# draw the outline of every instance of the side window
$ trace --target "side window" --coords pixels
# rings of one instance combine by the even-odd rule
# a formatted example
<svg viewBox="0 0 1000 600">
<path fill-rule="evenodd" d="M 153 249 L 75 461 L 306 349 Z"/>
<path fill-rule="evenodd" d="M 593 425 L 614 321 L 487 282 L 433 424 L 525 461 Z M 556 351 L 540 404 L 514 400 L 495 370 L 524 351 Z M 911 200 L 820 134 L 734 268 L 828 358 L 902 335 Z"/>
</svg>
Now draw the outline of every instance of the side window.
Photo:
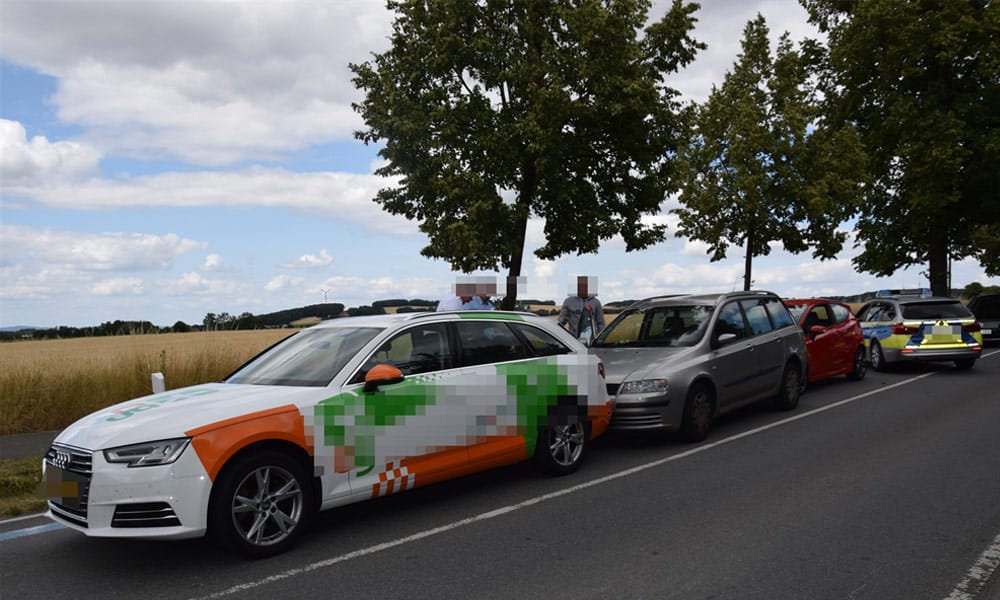
<svg viewBox="0 0 1000 600">
<path fill-rule="evenodd" d="M 847 320 L 851 314 L 849 310 L 845 307 L 841 305 L 837 304 L 831 305 L 832 315 L 833 319 L 835 323 L 841 323 Z"/>
<path fill-rule="evenodd" d="M 735 302 L 730 302 L 724 306 L 720 312 L 715 327 L 714 335 L 717 336 L 728 333 L 735 334 L 737 339 L 741 339 L 749 337 L 749 331 L 744 320 L 739 305 Z"/>
<path fill-rule="evenodd" d="M 771 331 L 773 329 L 766 310 L 760 300 L 755 299 L 751 300 L 741 300 L 740 303 L 745 313 L 747 321 L 749 322 L 751 333 L 757 335 Z"/>
<path fill-rule="evenodd" d="M 454 357 L 451 350 L 445 323 L 437 323 L 414 327 L 400 333 L 383 344 L 366 362 L 352 382 L 357 383 L 364 380 L 364 375 L 374 366 L 380 364 L 390 364 L 398 368 L 405 376 L 441 370 L 454 367 Z"/>
<path fill-rule="evenodd" d="M 527 357 L 521 343 L 504 321 L 458 321 L 456 326 L 462 349 L 462 364 L 467 366 L 508 361 Z"/>
<path fill-rule="evenodd" d="M 775 328 L 778 329 L 789 326 L 794 326 L 796 322 L 789 312 L 783 302 L 775 298 L 768 298 L 765 302 L 765 307 Z"/>
<path fill-rule="evenodd" d="M 510 325 L 525 338 L 536 356 L 548 356 L 568 353 L 572 351 L 550 334 L 538 328 L 523 324 L 517 323 L 513 323 Z"/>
<path fill-rule="evenodd" d="M 881 312 L 881 305 L 878 303 L 873 303 L 862 309 L 859 314 L 859 320 L 870 322 L 874 322 L 882 320 Z"/>
</svg>

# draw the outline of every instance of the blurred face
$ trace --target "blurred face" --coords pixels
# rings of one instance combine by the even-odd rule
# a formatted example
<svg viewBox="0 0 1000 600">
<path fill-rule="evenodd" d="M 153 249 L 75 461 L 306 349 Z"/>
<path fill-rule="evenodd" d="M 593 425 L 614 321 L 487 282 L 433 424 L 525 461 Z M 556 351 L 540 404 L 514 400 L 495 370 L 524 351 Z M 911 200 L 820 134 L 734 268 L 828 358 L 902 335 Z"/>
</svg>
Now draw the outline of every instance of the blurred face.
<svg viewBox="0 0 1000 600">
<path fill-rule="evenodd" d="M 580 297 L 586 297 L 588 294 L 588 283 L 586 277 L 580 277 L 577 281 L 577 295 Z"/>
</svg>

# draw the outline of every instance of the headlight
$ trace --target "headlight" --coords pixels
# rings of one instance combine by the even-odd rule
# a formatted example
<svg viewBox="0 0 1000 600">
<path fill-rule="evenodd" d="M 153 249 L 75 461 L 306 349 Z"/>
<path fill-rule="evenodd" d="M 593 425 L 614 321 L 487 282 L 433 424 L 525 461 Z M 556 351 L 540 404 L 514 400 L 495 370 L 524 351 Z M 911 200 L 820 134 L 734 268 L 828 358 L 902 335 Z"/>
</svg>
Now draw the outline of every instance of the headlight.
<svg viewBox="0 0 1000 600">
<path fill-rule="evenodd" d="M 666 394 L 668 389 L 668 383 L 667 379 L 650 379 L 648 380 L 642 380 L 628 381 L 619 386 L 618 395 L 629 394 Z"/>
<path fill-rule="evenodd" d="M 177 460 L 189 443 L 191 438 L 177 438 L 130 445 L 104 450 L 105 460 L 110 463 L 125 463 L 130 467 L 149 466 L 169 464 Z"/>
</svg>

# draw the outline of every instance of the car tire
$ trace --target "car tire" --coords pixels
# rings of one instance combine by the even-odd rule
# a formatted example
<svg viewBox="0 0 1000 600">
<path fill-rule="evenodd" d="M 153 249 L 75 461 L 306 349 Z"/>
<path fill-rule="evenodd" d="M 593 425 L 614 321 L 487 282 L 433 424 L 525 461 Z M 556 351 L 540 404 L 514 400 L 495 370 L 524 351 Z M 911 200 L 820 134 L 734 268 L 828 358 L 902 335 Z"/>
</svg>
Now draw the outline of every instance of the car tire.
<svg viewBox="0 0 1000 600">
<path fill-rule="evenodd" d="M 300 463 L 287 454 L 271 450 L 240 455 L 224 468 L 215 483 L 209 508 L 209 529 L 214 538 L 228 549 L 252 558 L 260 558 L 278 554 L 291 548 L 304 532 L 313 513 L 311 481 Z"/>
<path fill-rule="evenodd" d="M 885 356 L 878 341 L 876 340 L 871 340 L 870 357 L 870 361 L 872 368 L 876 371 L 884 372 L 887 368 Z"/>
<path fill-rule="evenodd" d="M 801 393 L 801 380 L 800 369 L 794 364 L 787 364 L 782 375 L 780 386 L 778 392 L 773 399 L 773 405 L 775 409 L 784 410 L 792 410 L 798 406 Z"/>
<path fill-rule="evenodd" d="M 971 369 L 974 365 L 977 359 L 961 359 L 955 361 L 956 368 L 959 370 L 966 370 Z"/>
<path fill-rule="evenodd" d="M 851 380 L 858 381 L 864 379 L 867 372 L 867 363 L 864 346 L 863 345 L 859 345 L 855 353 L 853 360 L 852 370 L 847 373 L 847 378 Z"/>
<path fill-rule="evenodd" d="M 534 463 L 539 470 L 551 475 L 565 475 L 577 471 L 585 456 L 589 442 L 590 432 L 589 427 L 582 421 L 576 420 L 569 424 L 542 427 L 539 432 L 534 457 Z"/>
<path fill-rule="evenodd" d="M 700 442 L 706 438 L 711 427 L 714 410 L 713 393 L 707 384 L 699 382 L 692 385 L 689 389 L 683 413 L 680 431 L 684 440 L 688 442 Z"/>
</svg>

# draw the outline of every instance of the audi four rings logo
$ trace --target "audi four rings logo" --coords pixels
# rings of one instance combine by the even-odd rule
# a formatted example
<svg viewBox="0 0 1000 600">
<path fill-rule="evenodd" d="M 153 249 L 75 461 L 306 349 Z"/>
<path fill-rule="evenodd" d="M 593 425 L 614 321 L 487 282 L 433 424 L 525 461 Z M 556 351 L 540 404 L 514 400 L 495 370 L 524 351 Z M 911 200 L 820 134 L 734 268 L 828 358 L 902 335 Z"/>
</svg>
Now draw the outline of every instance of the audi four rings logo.
<svg viewBox="0 0 1000 600">
<path fill-rule="evenodd" d="M 70 465 L 71 461 L 71 455 L 66 451 L 57 449 L 55 452 L 55 456 L 52 460 L 53 464 L 58 467 L 64 469 Z"/>
</svg>

